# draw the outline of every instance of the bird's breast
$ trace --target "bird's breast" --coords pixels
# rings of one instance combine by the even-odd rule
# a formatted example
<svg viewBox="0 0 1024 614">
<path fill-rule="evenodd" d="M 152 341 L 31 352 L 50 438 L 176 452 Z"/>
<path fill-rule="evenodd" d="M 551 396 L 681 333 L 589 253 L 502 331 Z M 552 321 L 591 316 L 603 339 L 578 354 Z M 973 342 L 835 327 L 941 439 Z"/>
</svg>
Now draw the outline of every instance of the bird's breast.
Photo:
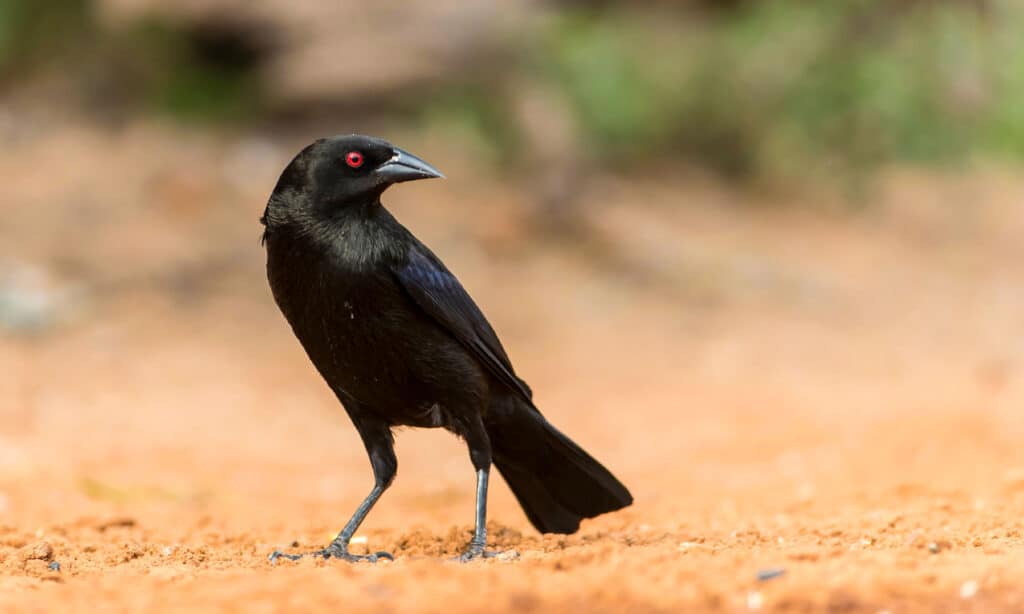
<svg viewBox="0 0 1024 614">
<path fill-rule="evenodd" d="M 437 404 L 426 377 L 432 360 L 430 353 L 449 340 L 439 338 L 437 327 L 411 305 L 389 270 L 369 270 L 347 269 L 334 262 L 325 263 L 310 255 L 284 251 L 284 259 L 268 243 L 268 277 L 276 302 L 313 363 L 329 385 L 366 405 L 390 408 L 391 412 L 415 414 L 417 422 L 438 422 L 434 412 L 423 410 Z"/>
<path fill-rule="evenodd" d="M 335 255 L 327 256 L 299 245 L 277 244 L 268 238 L 268 276 L 275 300 L 313 363 L 332 389 L 370 409 L 395 425 L 449 427 L 454 409 L 475 406 L 484 393 L 485 377 L 477 363 L 452 336 L 411 300 L 388 266 L 349 266 Z"/>
</svg>

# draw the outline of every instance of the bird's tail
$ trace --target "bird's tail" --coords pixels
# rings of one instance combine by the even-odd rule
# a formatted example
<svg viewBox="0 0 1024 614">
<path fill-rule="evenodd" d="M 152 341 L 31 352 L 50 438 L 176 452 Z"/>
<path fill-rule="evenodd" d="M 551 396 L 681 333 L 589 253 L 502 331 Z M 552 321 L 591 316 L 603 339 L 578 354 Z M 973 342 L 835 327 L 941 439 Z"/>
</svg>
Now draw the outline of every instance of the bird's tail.
<svg viewBox="0 0 1024 614">
<path fill-rule="evenodd" d="M 495 464 L 516 497 L 533 526 L 542 533 L 570 534 L 577 531 L 581 520 L 623 508 L 631 504 L 633 499 L 627 488 L 603 466 L 531 408 L 515 412 L 513 417 L 488 426 Z"/>
</svg>

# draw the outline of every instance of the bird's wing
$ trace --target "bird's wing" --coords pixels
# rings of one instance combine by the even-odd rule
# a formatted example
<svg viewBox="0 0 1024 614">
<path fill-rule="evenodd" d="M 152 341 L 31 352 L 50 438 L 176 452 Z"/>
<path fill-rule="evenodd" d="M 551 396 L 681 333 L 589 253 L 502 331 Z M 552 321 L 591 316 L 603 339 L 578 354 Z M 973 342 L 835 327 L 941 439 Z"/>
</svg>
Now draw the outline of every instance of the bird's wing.
<svg viewBox="0 0 1024 614">
<path fill-rule="evenodd" d="M 532 393 L 529 387 L 516 376 L 509 359 L 495 332 L 478 307 L 454 275 L 427 249 L 415 245 L 410 251 L 408 262 L 403 266 L 396 267 L 394 272 L 400 284 L 416 304 L 471 352 L 491 374 L 532 405 Z"/>
</svg>

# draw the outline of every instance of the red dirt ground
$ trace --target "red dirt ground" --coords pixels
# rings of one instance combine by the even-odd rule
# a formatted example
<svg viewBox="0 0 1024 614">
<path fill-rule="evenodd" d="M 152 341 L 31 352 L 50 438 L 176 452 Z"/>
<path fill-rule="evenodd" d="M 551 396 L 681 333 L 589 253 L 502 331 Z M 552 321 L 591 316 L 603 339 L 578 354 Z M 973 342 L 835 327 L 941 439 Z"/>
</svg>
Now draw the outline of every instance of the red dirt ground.
<svg viewBox="0 0 1024 614">
<path fill-rule="evenodd" d="M 492 490 L 492 544 L 521 552 L 519 561 L 447 562 L 469 540 L 474 479 L 463 445 L 443 432 L 405 430 L 398 435 L 399 477 L 362 529 L 368 548 L 392 551 L 397 561 L 355 565 L 309 560 L 270 566 L 266 556 L 277 547 L 319 547 L 331 538 L 370 486 L 370 469 L 355 433 L 276 312 L 264 282 L 256 219 L 273 178 L 239 187 L 226 169 L 237 152 L 199 139 L 181 139 L 160 156 L 151 155 L 155 131 L 125 134 L 113 148 L 101 134 L 42 138 L 0 158 L 15 180 L 3 207 L 0 256 L 48 265 L 62 278 L 90 280 L 98 289 L 48 333 L 0 339 L 0 608 L 4 611 L 281 611 L 328 608 L 371 612 L 732 611 L 1024 611 L 1024 282 L 1024 184 L 991 173 L 943 180 L 906 174 L 886 179 L 873 209 L 855 214 L 821 212 L 829 209 L 738 206 L 739 196 L 697 180 L 610 181 L 597 187 L 586 217 L 617 251 L 618 268 L 595 268 L 571 240 L 523 245 L 515 191 L 460 181 L 459 160 L 439 160 L 450 181 L 396 190 L 390 201 L 399 215 L 447 260 L 488 313 L 548 417 L 616 471 L 637 497 L 633 508 L 590 521 L 572 537 L 536 535 L 500 480 Z M 103 149 L 106 160 L 150 160 L 115 181 L 84 161 L 43 182 L 32 170 L 69 153 Z M 194 278 L 186 273 L 209 257 L 228 263 Z M 778 568 L 783 575 L 759 582 L 757 573 Z"/>
</svg>

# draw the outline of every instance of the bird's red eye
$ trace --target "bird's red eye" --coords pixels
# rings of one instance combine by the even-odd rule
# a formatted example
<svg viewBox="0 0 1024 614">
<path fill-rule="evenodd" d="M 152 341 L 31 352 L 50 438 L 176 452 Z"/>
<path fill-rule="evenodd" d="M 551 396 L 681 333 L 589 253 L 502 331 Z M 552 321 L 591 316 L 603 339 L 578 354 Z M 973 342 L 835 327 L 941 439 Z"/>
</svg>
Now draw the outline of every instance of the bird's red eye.
<svg viewBox="0 0 1024 614">
<path fill-rule="evenodd" d="M 352 168 L 358 168 L 362 166 L 364 162 L 364 156 L 360 152 L 356 151 L 351 151 L 346 154 L 345 161 L 348 166 Z"/>
</svg>

